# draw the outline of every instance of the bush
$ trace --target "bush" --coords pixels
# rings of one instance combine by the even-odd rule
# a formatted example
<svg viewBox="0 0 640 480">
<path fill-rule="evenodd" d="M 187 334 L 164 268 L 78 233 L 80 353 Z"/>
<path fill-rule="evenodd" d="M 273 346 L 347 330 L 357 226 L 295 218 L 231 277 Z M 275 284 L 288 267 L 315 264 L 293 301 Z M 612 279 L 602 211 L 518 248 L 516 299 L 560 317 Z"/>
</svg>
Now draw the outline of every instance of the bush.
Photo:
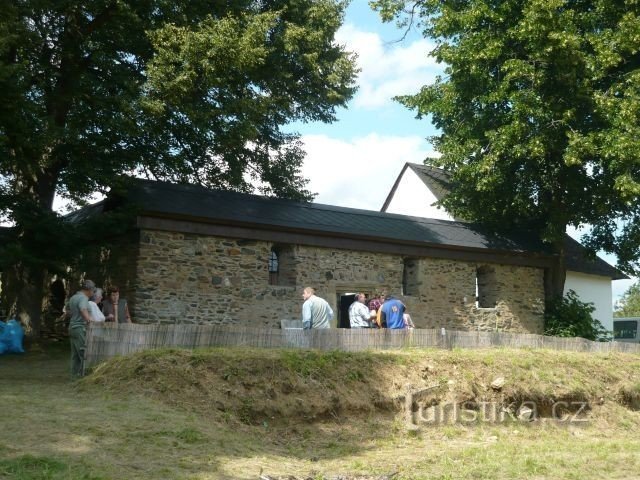
<svg viewBox="0 0 640 480">
<path fill-rule="evenodd" d="M 545 335 L 564 337 L 580 337 L 591 340 L 604 340 L 610 337 L 610 332 L 606 330 L 599 320 L 593 318 L 592 315 L 595 309 L 593 303 L 581 302 L 575 291 L 569 290 L 564 297 L 557 297 L 547 303 L 545 314 Z"/>
</svg>

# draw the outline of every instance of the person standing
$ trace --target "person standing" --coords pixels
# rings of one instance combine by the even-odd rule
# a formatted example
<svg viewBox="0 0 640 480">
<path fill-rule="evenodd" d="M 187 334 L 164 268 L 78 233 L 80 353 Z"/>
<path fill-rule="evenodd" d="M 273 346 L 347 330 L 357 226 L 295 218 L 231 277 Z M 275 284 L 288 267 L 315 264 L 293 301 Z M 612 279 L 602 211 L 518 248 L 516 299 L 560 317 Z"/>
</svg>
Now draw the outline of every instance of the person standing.
<svg viewBox="0 0 640 480">
<path fill-rule="evenodd" d="M 89 301 L 89 312 L 94 322 L 105 322 L 105 317 L 98 305 L 102 302 L 103 296 L 103 290 L 100 288 L 96 288 L 94 293 Z"/>
<path fill-rule="evenodd" d="M 105 316 L 106 321 L 116 323 L 132 323 L 126 299 L 120 298 L 119 288 L 116 286 L 111 286 L 109 289 L 109 298 L 104 300 L 103 305 L 103 309 L 102 311 Z"/>
<path fill-rule="evenodd" d="M 370 318 L 371 320 L 371 314 L 369 309 L 365 303 L 365 297 L 364 293 L 358 293 L 355 297 L 355 301 L 349 306 L 349 314 L 350 326 L 352 329 L 363 328 L 371 328 Z"/>
<path fill-rule="evenodd" d="M 377 313 L 384 301 L 385 294 L 383 293 L 378 293 L 374 295 L 374 297 L 369 301 L 368 306 L 369 310 L 374 311 Z"/>
<path fill-rule="evenodd" d="M 327 301 L 315 295 L 315 288 L 307 287 L 303 289 L 302 297 L 304 301 L 302 308 L 302 316 L 303 328 L 304 330 L 315 329 L 323 329 L 330 328 L 330 322 L 333 318 L 334 313 Z"/>
<path fill-rule="evenodd" d="M 70 316 L 69 332 L 71 348 L 71 373 L 72 377 L 77 378 L 83 375 L 85 350 L 86 346 L 86 327 L 92 318 L 89 312 L 89 299 L 93 294 L 95 290 L 95 283 L 90 280 L 86 280 L 81 283 L 79 291 L 70 298 L 67 304 L 67 310 Z"/>
<path fill-rule="evenodd" d="M 380 310 L 381 312 L 381 323 L 383 328 L 396 329 L 403 329 L 405 326 L 403 315 L 406 309 L 406 308 L 402 301 L 390 295 L 386 297 Z"/>
</svg>

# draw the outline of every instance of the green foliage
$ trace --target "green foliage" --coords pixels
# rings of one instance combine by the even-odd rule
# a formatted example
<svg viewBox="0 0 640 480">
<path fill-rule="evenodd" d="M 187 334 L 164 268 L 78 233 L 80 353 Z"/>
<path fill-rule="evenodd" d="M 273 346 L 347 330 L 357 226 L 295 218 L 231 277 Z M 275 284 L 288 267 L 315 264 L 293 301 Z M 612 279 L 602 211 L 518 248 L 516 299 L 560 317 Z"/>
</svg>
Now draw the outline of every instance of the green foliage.
<svg viewBox="0 0 640 480">
<path fill-rule="evenodd" d="M 329 0 L 278 0 L 273 2 L 241 1 L 166 2 L 159 0 L 147 2 L 79 2 L 35 1 L 19 2 L 0 15 L 0 83 L 5 99 L 0 107 L 0 173 L 3 177 L 0 210 L 15 221 L 15 202 L 26 195 L 50 207 L 53 191 L 81 201 L 90 193 L 110 188 L 114 174 L 136 171 L 157 178 L 246 191 L 259 181 L 265 194 L 309 198 L 299 171 L 303 155 L 297 136 L 281 132 L 281 127 L 293 121 L 333 121 L 335 108 L 344 105 L 354 92 L 354 59 L 332 40 L 342 21 L 344 2 Z M 41 198 L 41 191 L 51 198 Z"/>
<path fill-rule="evenodd" d="M 282 128 L 296 121 L 334 121 L 336 108 L 344 106 L 354 93 L 355 59 L 333 40 L 347 4 L 340 0 L 236 0 L 227 3 L 214 0 L 87 1 L 31 0 L 2 3 L 0 10 L 0 160 L 0 217 L 17 225 L 8 244 L 0 245 L 0 259 L 17 269 L 5 283 L 18 283 L 11 290 L 19 293 L 25 284 L 40 285 L 42 274 L 28 273 L 45 267 L 57 271 L 64 262 L 60 252 L 74 252 L 85 236 L 52 212 L 55 193 L 81 204 L 93 193 L 121 187 L 121 175 L 137 174 L 152 178 L 241 191 L 257 190 L 267 195 L 303 199 L 312 198 L 300 171 L 304 155 L 298 134 L 284 132 Z M 29 297 L 39 304 L 36 292 Z"/>
<path fill-rule="evenodd" d="M 381 0 L 370 2 L 386 21 L 398 20 L 400 24 L 418 23 L 436 45 L 431 55 L 446 66 L 445 74 L 415 95 L 399 97 L 399 101 L 422 116 L 429 115 L 442 134 L 431 138 L 442 157 L 426 161 L 452 173 L 452 193 L 441 202 L 453 215 L 489 225 L 497 230 L 533 229 L 542 239 L 551 243 L 560 252 L 567 225 L 593 224 L 587 245 L 595 249 L 603 248 L 618 255 L 620 267 L 628 272 L 639 271 L 637 251 L 640 240 L 640 105 L 640 5 L 636 0 L 570 2 L 566 0 L 509 0 L 498 2 L 483 0 Z"/>
<path fill-rule="evenodd" d="M 640 283 L 635 283 L 626 290 L 621 299 L 617 302 L 614 313 L 614 317 L 625 317 L 640 316 Z"/>
<path fill-rule="evenodd" d="M 609 333 L 598 320 L 591 317 L 595 309 L 593 303 L 586 303 L 581 301 L 574 290 L 569 290 L 564 297 L 558 297 L 548 302 L 545 313 L 545 327 L 544 334 L 549 336 L 570 337 L 580 337 L 592 340 L 597 340 L 607 338 Z"/>
</svg>

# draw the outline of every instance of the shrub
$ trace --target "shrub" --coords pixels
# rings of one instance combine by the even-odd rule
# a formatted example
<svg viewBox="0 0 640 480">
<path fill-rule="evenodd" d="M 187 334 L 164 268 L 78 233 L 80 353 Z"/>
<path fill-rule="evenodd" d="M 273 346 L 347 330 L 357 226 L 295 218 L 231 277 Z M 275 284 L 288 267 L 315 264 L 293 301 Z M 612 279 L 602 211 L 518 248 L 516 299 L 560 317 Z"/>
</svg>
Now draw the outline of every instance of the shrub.
<svg viewBox="0 0 640 480">
<path fill-rule="evenodd" d="M 545 314 L 545 335 L 564 337 L 580 337 L 592 340 L 603 340 L 610 337 L 610 332 L 606 330 L 599 320 L 593 318 L 592 315 L 595 309 L 593 303 L 582 302 L 574 290 L 569 290 L 564 297 L 557 297 L 547 303 Z"/>
</svg>

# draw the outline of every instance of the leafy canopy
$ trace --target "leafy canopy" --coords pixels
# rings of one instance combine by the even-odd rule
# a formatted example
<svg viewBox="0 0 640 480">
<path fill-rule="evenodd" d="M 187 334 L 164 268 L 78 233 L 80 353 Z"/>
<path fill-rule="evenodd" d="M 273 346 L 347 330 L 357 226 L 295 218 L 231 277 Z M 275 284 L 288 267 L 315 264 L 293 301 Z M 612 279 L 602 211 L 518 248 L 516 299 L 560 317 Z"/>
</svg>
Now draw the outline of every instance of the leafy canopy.
<svg viewBox="0 0 640 480">
<path fill-rule="evenodd" d="M 0 246 L 0 265 L 47 266 L 73 248 L 69 240 L 85 233 L 70 231 L 53 210 L 54 193 L 81 203 L 93 192 L 105 192 L 116 185 L 121 174 L 136 174 L 158 179 L 243 191 L 258 189 L 266 195 L 307 199 L 311 197 L 300 171 L 304 155 L 298 135 L 284 132 L 283 127 L 294 121 L 334 121 L 336 108 L 344 106 L 354 93 L 355 58 L 333 40 L 342 20 L 346 2 L 334 0 L 86 0 L 0 0 L 0 220 L 11 220 L 16 226 L 12 241 Z"/>
<path fill-rule="evenodd" d="M 15 209 L 17 203 L 29 197 L 42 207 L 50 207 L 55 192 L 80 201 L 94 191 L 105 191 L 116 174 L 135 172 L 159 179 L 197 183 L 220 188 L 249 191 L 257 184 L 265 194 L 309 199 L 300 170 L 303 154 L 298 136 L 282 132 L 282 127 L 293 121 L 334 121 L 336 107 L 344 106 L 354 92 L 354 58 L 333 40 L 343 18 L 344 2 L 331 0 L 235 0 L 231 2 L 215 0 L 95 0 L 91 1 L 27 0 L 16 2 L 3 1 L 0 10 L 0 123 L 0 211 L 19 223 Z"/>
<path fill-rule="evenodd" d="M 614 312 L 614 317 L 629 317 L 640 316 L 640 283 L 635 283 L 628 288 L 617 303 Z"/>
<path fill-rule="evenodd" d="M 442 156 L 428 161 L 453 173 L 453 193 L 442 202 L 454 215 L 490 225 L 498 231 L 530 227 L 560 253 L 567 225 L 592 224 L 589 246 L 617 253 L 620 267 L 631 273 L 639 270 L 640 222 L 640 49 L 640 3 L 634 0 L 588 0 L 576 2 L 567 0 L 428 0 L 416 1 L 380 0 L 370 2 L 386 22 L 396 19 L 401 26 L 421 25 L 425 36 L 436 41 L 435 58 L 446 65 L 445 74 L 413 95 L 398 98 L 421 117 L 429 115 L 442 133 L 431 140 Z"/>
</svg>

